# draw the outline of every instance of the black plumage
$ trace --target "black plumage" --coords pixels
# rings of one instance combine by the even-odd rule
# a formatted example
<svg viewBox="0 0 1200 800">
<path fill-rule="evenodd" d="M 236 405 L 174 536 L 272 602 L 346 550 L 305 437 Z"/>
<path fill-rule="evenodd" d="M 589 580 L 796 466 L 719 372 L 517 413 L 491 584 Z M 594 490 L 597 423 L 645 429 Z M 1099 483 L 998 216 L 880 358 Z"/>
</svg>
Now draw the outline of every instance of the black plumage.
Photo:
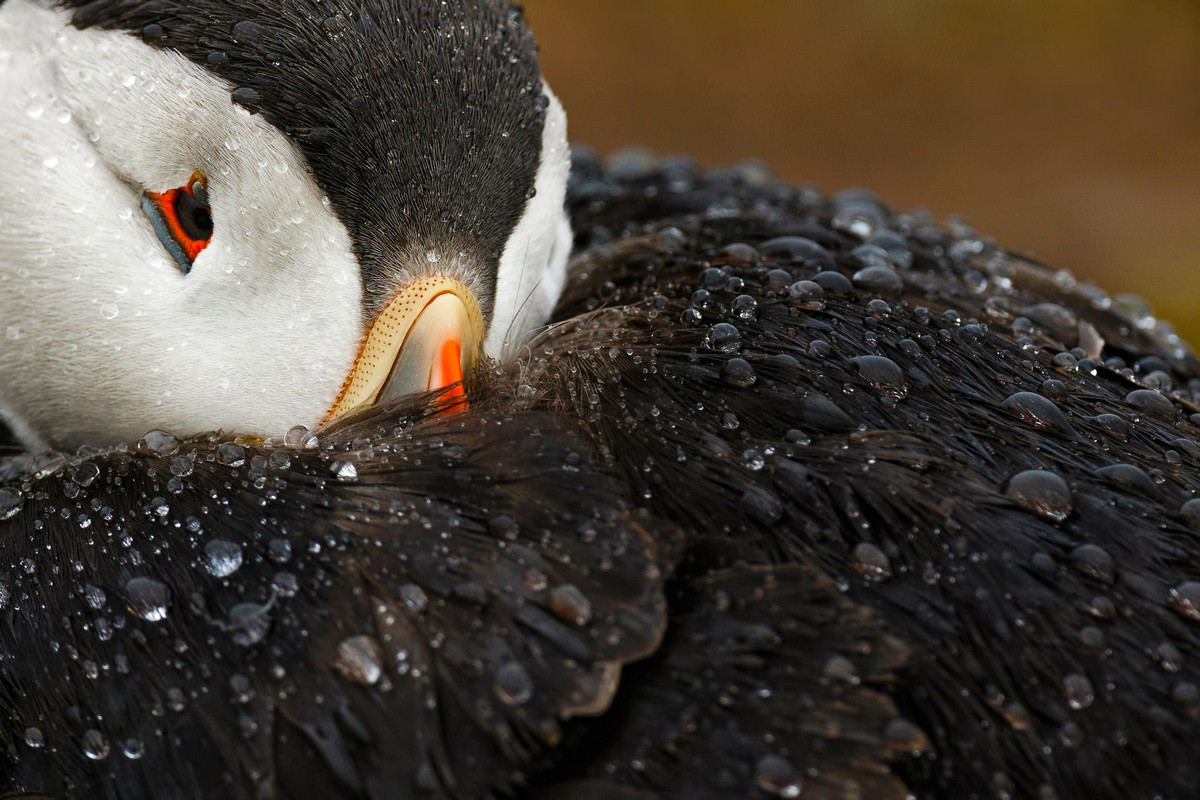
<svg viewBox="0 0 1200 800">
<path fill-rule="evenodd" d="M 1196 361 L 1184 344 L 1137 307 L 1000 248 L 956 223 L 940 228 L 922 214 L 896 214 L 865 192 L 828 197 L 773 181 L 760 167 L 702 173 L 684 161 L 625 157 L 606 163 L 579 153 L 570 192 L 578 252 L 555 322 L 515 364 L 474 375 L 466 412 L 432 416 L 425 398 L 348 418 L 307 446 L 150 437 L 137 451 L 41 458 L 0 494 L 6 552 L 0 651 L 5 786 L 66 796 L 579 797 L 1189 797 L 1199 777 L 1190 755 L 1200 743 L 1200 589 L 1196 537 Z"/>
</svg>

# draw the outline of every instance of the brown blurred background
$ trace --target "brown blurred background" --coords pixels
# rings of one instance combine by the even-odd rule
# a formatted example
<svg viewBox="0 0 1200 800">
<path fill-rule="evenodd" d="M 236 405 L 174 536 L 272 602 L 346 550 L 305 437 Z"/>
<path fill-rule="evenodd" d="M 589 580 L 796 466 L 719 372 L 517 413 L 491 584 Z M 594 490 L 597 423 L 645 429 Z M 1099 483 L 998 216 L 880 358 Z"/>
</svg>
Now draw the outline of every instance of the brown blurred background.
<svg viewBox="0 0 1200 800">
<path fill-rule="evenodd" d="M 961 212 L 982 233 L 1116 291 L 1139 292 L 1200 347 L 1200 0 L 604 0 L 524 0 L 542 49 L 544 71 L 569 111 L 572 138 L 607 150 L 634 143 L 695 156 L 708 166 L 762 157 L 790 180 L 815 182 L 830 191 L 853 185 L 873 188 L 895 207 L 928 207 L 940 216 Z"/>
</svg>

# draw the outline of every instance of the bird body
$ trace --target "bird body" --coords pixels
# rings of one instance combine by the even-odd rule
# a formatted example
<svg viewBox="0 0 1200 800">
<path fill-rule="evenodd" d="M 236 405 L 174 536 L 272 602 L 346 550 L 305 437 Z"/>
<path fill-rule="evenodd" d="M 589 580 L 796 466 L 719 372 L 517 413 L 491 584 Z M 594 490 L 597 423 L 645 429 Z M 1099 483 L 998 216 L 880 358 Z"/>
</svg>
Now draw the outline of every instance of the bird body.
<svg viewBox="0 0 1200 800">
<path fill-rule="evenodd" d="M 575 257 L 548 326 L 522 348 L 504 348 L 557 292 L 553 250 L 565 230 L 540 182 L 560 180 L 547 121 L 540 162 L 519 173 L 539 191 L 500 225 L 493 296 L 473 288 L 492 355 L 456 389 L 409 395 L 387 383 L 374 403 L 356 404 L 318 428 L 140 431 L 125 444 L 73 441 L 72 419 L 21 411 L 74 373 L 13 372 L 14 347 L 0 348 L 1 399 L 23 442 L 71 440 L 71 447 L 24 458 L 0 487 L 0 786 L 11 792 L 56 797 L 343 797 L 728 798 L 1190 797 L 1199 778 L 1191 756 L 1200 740 L 1200 587 L 1197 560 L 1200 363 L 1175 334 L 1141 307 L 1006 250 L 962 225 L 894 211 L 866 191 L 827 196 L 775 180 L 759 166 L 702 172 L 689 162 L 630 153 L 603 160 L 578 148 L 566 193 Z M 290 90 L 253 82 L 250 53 L 284 44 L 303 18 L 226 40 L 236 9 L 265 26 L 257 4 L 209 4 L 214 43 L 189 29 L 187 12 L 100 1 L 73 10 L 101 66 L 128 43 L 179 65 L 180 77 L 218 51 L 219 89 L 254 107 L 213 105 L 205 125 L 229 118 L 239 137 L 275 139 L 310 182 L 287 194 L 330 198 L 294 234 L 339 225 L 354 292 L 349 361 L 380 341 L 381 315 L 416 282 L 387 273 L 383 221 L 356 222 L 345 158 L 322 150 L 338 139 L 313 109 L 298 127 L 280 123 Z M 145 259 L 186 282 L 222 251 L 218 169 L 187 160 L 166 181 L 137 184 L 149 207 L 135 228 Z M 25 292 L 0 304 L 33 317 L 49 296 L 9 260 L 46 242 L 13 216 L 46 212 L 27 199 L 33 177 L 0 186 L 0 271 Z M 184 275 L 154 222 L 167 191 L 176 203 L 212 201 L 213 237 Z M 505 3 L 382 4 L 428 25 L 442 13 L 510 22 Z M 28 46 L 13 24 L 66 17 L 21 0 L 0 5 L 0 52 Z M 379 29 L 348 11 L 315 20 L 335 51 Z M 519 254 L 538 261 L 540 295 L 504 263 Z M 0 103 L 20 101 L 33 83 L 0 84 Z M 23 156 L 19 175 L 42 177 L 36 149 Z M 483 267 L 454 280 L 489 284 Z M 463 224 L 482 243 L 491 225 Z M 446 222 L 426 207 L 422 225 Z"/>
</svg>

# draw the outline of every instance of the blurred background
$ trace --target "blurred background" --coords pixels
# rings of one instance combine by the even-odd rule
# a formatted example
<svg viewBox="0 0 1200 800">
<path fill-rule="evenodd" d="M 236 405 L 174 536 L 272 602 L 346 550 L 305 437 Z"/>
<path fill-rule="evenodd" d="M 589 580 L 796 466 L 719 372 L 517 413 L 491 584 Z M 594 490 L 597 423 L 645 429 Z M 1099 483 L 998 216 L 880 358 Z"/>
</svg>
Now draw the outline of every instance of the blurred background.
<svg viewBox="0 0 1200 800">
<path fill-rule="evenodd" d="M 545 74 L 569 111 L 572 139 L 606 151 L 639 143 L 664 153 L 688 153 L 706 165 L 728 164 L 751 157 L 764 159 L 789 181 L 817 183 L 829 192 L 851 186 L 868 186 L 897 208 L 926 207 L 940 217 L 960 213 L 982 233 L 1115 292 L 1141 293 L 1194 344 L 1200 346 L 1200 0 L 616 0 L 524 0 L 540 44 Z"/>
</svg>

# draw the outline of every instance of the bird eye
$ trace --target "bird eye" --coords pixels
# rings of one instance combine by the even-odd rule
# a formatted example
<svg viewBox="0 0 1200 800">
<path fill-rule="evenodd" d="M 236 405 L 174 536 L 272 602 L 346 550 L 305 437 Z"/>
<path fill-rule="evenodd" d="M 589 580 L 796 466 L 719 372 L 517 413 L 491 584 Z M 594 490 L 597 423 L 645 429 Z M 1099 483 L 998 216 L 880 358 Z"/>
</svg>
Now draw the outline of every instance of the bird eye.
<svg viewBox="0 0 1200 800">
<path fill-rule="evenodd" d="M 201 172 L 195 172 L 185 186 L 162 193 L 145 192 L 142 201 L 142 208 L 164 247 L 169 252 L 185 275 L 189 273 L 194 261 L 210 242 L 214 228 L 209 201 L 206 178 Z"/>
</svg>

